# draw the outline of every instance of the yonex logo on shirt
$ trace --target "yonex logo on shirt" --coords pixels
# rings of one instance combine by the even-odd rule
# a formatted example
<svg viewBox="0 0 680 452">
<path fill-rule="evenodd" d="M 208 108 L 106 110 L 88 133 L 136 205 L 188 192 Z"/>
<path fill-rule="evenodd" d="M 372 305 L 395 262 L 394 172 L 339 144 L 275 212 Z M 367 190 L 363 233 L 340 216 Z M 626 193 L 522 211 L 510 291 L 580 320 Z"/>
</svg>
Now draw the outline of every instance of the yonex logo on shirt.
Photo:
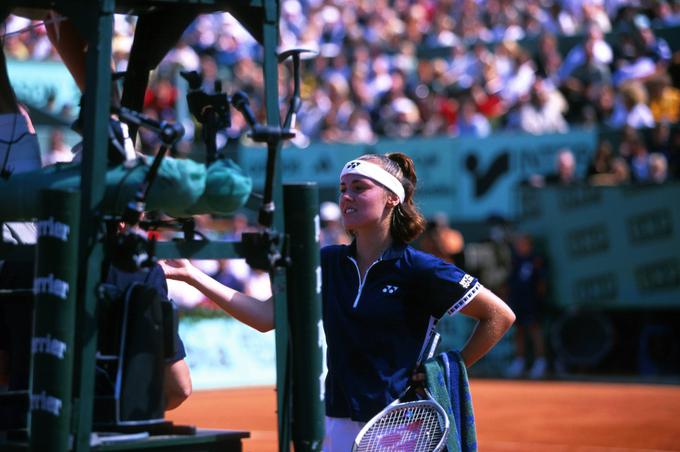
<svg viewBox="0 0 680 452">
<path fill-rule="evenodd" d="M 463 278 L 461 279 L 459 283 L 462 287 L 467 289 L 473 281 L 474 278 L 470 275 L 469 274 L 465 274 Z"/>
<path fill-rule="evenodd" d="M 386 285 L 382 290 L 383 293 L 387 293 L 391 294 L 395 293 L 398 289 L 398 286 Z"/>
</svg>

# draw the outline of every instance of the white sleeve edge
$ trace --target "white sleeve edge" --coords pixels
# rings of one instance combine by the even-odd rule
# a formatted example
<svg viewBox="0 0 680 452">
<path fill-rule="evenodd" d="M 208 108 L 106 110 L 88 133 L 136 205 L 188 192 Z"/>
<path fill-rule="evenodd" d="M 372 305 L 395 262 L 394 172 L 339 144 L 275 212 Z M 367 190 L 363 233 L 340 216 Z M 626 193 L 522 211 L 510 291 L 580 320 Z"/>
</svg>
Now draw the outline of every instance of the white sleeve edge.
<svg viewBox="0 0 680 452">
<path fill-rule="evenodd" d="M 463 297 L 462 297 L 450 307 L 447 311 L 447 315 L 454 315 L 464 307 L 471 301 L 473 300 L 476 295 L 480 292 L 483 287 L 482 284 L 477 281 L 474 286 L 467 291 Z"/>
</svg>

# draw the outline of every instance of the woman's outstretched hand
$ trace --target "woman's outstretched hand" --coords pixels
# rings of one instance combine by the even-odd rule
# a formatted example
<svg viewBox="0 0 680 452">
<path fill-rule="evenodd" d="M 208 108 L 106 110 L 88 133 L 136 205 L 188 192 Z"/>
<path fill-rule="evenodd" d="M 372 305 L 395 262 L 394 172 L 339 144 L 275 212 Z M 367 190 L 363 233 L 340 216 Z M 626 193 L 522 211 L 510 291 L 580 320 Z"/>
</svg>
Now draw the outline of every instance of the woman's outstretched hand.
<svg viewBox="0 0 680 452">
<path fill-rule="evenodd" d="M 190 277 L 190 273 L 194 267 L 193 266 L 188 259 L 170 259 L 166 260 L 158 261 L 165 274 L 168 279 L 183 281 L 187 281 Z"/>
</svg>

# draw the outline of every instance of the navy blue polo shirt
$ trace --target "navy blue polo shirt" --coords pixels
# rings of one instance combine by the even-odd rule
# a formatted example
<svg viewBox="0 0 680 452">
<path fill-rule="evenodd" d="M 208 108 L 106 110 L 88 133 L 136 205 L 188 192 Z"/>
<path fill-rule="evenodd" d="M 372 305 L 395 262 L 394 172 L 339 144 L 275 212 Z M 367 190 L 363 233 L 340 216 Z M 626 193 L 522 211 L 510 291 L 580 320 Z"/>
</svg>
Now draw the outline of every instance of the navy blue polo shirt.
<svg viewBox="0 0 680 452">
<path fill-rule="evenodd" d="M 406 387 L 408 378 L 436 323 L 446 312 L 453 314 L 472 300 L 482 287 L 477 280 L 452 264 L 403 244 L 394 244 L 368 269 L 362 283 L 355 259 L 355 245 L 335 245 L 321 249 L 323 314 L 324 326 L 328 348 L 328 374 L 326 380 L 326 415 L 333 417 L 350 418 L 357 421 L 367 421 L 401 394 Z"/>
</svg>

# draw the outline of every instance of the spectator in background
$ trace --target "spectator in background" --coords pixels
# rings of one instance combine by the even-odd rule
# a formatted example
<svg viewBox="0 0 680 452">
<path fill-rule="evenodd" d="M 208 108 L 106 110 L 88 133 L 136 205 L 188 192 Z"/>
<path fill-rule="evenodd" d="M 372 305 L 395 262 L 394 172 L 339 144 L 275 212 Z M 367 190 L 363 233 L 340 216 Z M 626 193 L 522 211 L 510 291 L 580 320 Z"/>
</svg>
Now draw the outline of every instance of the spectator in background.
<svg viewBox="0 0 680 452">
<path fill-rule="evenodd" d="M 611 164 L 611 172 L 595 174 L 589 178 L 589 184 L 596 186 L 613 186 L 630 183 L 630 169 L 626 160 L 621 157 L 613 157 Z"/>
<path fill-rule="evenodd" d="M 612 85 L 601 85 L 594 90 L 593 95 L 595 99 L 590 107 L 594 110 L 594 118 L 593 118 L 598 125 L 606 123 L 611 116 L 616 105 L 616 93 Z M 588 117 L 586 113 L 585 121 L 588 121 Z"/>
<path fill-rule="evenodd" d="M 351 238 L 345 229 L 342 223 L 342 215 L 339 207 L 337 203 L 331 201 L 321 202 L 320 211 L 321 230 L 320 241 L 320 246 L 323 247 L 329 245 L 345 245 L 351 243 Z"/>
<path fill-rule="evenodd" d="M 144 101 L 144 108 L 152 110 L 156 112 L 156 116 L 163 120 L 174 119 L 178 93 L 177 89 L 167 76 L 158 76 L 152 80 L 150 85 L 145 94 Z M 212 85 L 209 92 L 213 91 Z"/>
<path fill-rule="evenodd" d="M 537 51 L 533 58 L 537 66 L 537 75 L 542 78 L 548 80 L 555 86 L 559 85 L 559 69 L 562 64 L 562 57 L 557 46 L 557 39 L 555 35 L 548 33 L 544 33 L 539 38 Z"/>
<path fill-rule="evenodd" d="M 592 160 L 588 168 L 586 175 L 590 183 L 593 178 L 597 178 L 604 174 L 610 174 L 612 171 L 612 164 L 614 157 L 613 149 L 611 143 L 604 139 L 599 142 Z"/>
<path fill-rule="evenodd" d="M 489 122 L 492 128 L 498 125 L 502 116 L 506 111 L 506 106 L 498 94 L 493 92 L 488 91 L 478 83 L 476 83 L 471 86 L 470 93 L 474 101 L 477 109 Z"/>
<path fill-rule="evenodd" d="M 200 71 L 200 58 L 193 48 L 189 45 L 187 36 L 183 36 L 177 43 L 175 47 L 169 51 L 162 61 L 161 65 L 175 65 L 183 71 Z"/>
<path fill-rule="evenodd" d="M 456 265 L 464 269 L 464 239 L 462 234 L 457 230 L 450 227 L 447 215 L 441 212 L 434 215 L 433 219 L 428 222 L 422 236 L 419 241 L 419 248 L 423 251 L 433 255 L 445 261 Z"/>
<path fill-rule="evenodd" d="M 515 43 L 504 42 L 502 47 L 508 48 L 510 59 L 509 66 L 503 69 L 508 72 L 503 76 L 499 70 L 499 74 L 504 82 L 500 92 L 501 97 L 507 102 L 514 103 L 521 99 L 525 99 L 530 93 L 538 80 L 536 76 L 536 67 L 528 52 L 521 48 Z"/>
<path fill-rule="evenodd" d="M 545 183 L 553 185 L 568 186 L 576 184 L 580 181 L 579 180 L 576 174 L 576 161 L 573 153 L 570 149 L 565 148 L 558 150 L 556 161 L 556 173 L 549 175 L 545 178 Z"/>
<path fill-rule="evenodd" d="M 592 109 L 591 105 L 595 102 L 598 94 L 601 90 L 600 88 L 611 84 L 611 74 L 607 65 L 595 58 L 594 50 L 595 42 L 592 40 L 587 40 L 583 45 L 584 58 L 583 62 L 574 68 L 571 72 L 562 82 L 560 86 L 561 90 L 564 94 L 569 104 L 569 113 L 567 119 L 573 122 L 583 122 L 588 118 L 591 122 L 595 122 L 595 113 L 584 111 Z"/>
<path fill-rule="evenodd" d="M 639 183 L 645 183 L 650 181 L 649 154 L 647 147 L 642 139 L 638 138 L 637 140 L 632 140 L 630 143 L 630 152 L 629 163 L 631 170 L 631 175 L 634 182 Z"/>
<path fill-rule="evenodd" d="M 377 111 L 378 115 L 378 125 L 386 137 L 404 138 L 412 136 L 418 132 L 422 126 L 421 116 L 417 105 L 407 92 L 406 81 L 403 72 L 399 70 L 393 70 L 391 73 L 391 82 L 389 87 L 380 98 Z"/>
<path fill-rule="evenodd" d="M 613 185 L 627 184 L 631 182 L 630 168 L 626 160 L 620 157 L 616 157 L 612 162 L 612 177 L 611 181 Z"/>
<path fill-rule="evenodd" d="M 649 182 L 655 184 L 660 184 L 666 182 L 668 175 L 668 163 L 666 158 L 663 154 L 657 153 L 651 153 L 649 156 Z"/>
<path fill-rule="evenodd" d="M 609 125 L 616 128 L 622 127 L 628 125 L 634 128 L 650 128 L 654 126 L 654 118 L 651 111 L 647 105 L 647 93 L 642 83 L 638 81 L 630 81 L 623 85 L 611 116 L 608 121 Z"/>
<path fill-rule="evenodd" d="M 647 84 L 649 95 L 649 107 L 655 122 L 658 123 L 662 122 L 677 123 L 680 118 L 680 90 L 672 86 L 670 77 L 666 72 L 650 79 Z"/>
<path fill-rule="evenodd" d="M 561 8 L 561 2 L 551 2 L 547 8 L 548 16 L 543 23 L 544 27 L 551 33 L 563 35 L 573 35 L 577 32 L 578 26 L 574 18 L 568 11 Z"/>
<path fill-rule="evenodd" d="M 671 128 L 668 122 L 663 121 L 661 122 L 657 122 L 653 129 L 648 143 L 650 152 L 658 152 L 668 156 L 670 152 L 670 148 Z"/>
<path fill-rule="evenodd" d="M 484 115 L 478 112 L 473 99 L 466 97 L 461 101 L 456 128 L 457 134 L 461 136 L 470 136 L 482 138 L 488 136 L 491 132 L 491 125 Z"/>
<path fill-rule="evenodd" d="M 60 162 L 70 162 L 73 158 L 73 154 L 64 140 L 64 132 L 58 128 L 53 128 L 49 136 L 49 146 L 47 151 L 43 157 L 43 166 L 51 165 Z"/>
<path fill-rule="evenodd" d="M 671 57 L 670 49 L 666 41 L 656 37 L 649 25 L 649 20 L 643 15 L 637 15 L 626 27 L 623 33 L 613 78 L 615 85 L 620 85 L 625 82 L 633 80 L 643 80 L 666 71 Z"/>
<path fill-rule="evenodd" d="M 573 47 L 567 54 L 559 71 L 559 79 L 563 81 L 570 77 L 576 68 L 586 63 L 588 58 L 591 58 L 594 64 L 607 66 L 611 64 L 613 59 L 613 51 L 609 44 L 605 41 L 603 32 L 598 24 L 590 24 L 585 35 L 583 42 Z"/>
<path fill-rule="evenodd" d="M 567 106 L 561 95 L 554 89 L 545 84 L 544 81 L 539 79 L 533 85 L 531 89 L 529 98 L 522 101 L 518 109 L 515 113 L 515 119 L 511 118 L 509 124 L 511 128 L 516 127 L 525 132 L 537 135 L 549 133 L 566 133 L 569 127 L 561 111 Z"/>
<path fill-rule="evenodd" d="M 641 53 L 646 56 L 652 59 L 655 64 L 658 73 L 665 70 L 671 58 L 671 52 L 670 47 L 665 39 L 656 36 L 652 28 L 648 17 L 643 14 L 638 14 L 634 20 L 634 29 L 636 32 L 635 36 L 638 41 L 638 44 L 642 49 Z"/>
<path fill-rule="evenodd" d="M 618 150 L 616 154 L 628 160 L 631 154 L 633 143 L 641 139 L 640 135 L 637 129 L 629 125 L 625 125 L 621 131 L 621 139 Z"/>
<path fill-rule="evenodd" d="M 675 26 L 680 25 L 680 11 L 676 10 L 674 12 L 673 8 L 669 2 L 665 0 L 654 2 L 654 14 L 655 18 L 652 22 L 654 27 Z"/>
<path fill-rule="evenodd" d="M 217 266 L 216 270 L 212 274 L 208 273 L 212 278 L 225 285 L 232 287 L 236 290 L 243 291 L 245 290 L 245 280 L 241 278 L 238 272 L 232 271 L 232 260 L 224 259 L 218 259 L 216 262 Z M 206 303 L 207 306 L 214 307 L 214 305 L 210 303 Z"/>
<path fill-rule="evenodd" d="M 532 364 L 528 371 L 528 378 L 536 379 L 544 377 L 547 370 L 547 365 L 542 324 L 547 292 L 547 275 L 545 259 L 535 251 L 532 237 L 526 234 L 519 233 L 513 241 L 511 270 L 508 279 L 508 296 L 509 304 L 517 316 L 514 333 L 515 357 L 506 371 L 506 376 L 513 378 L 521 376 L 524 372 L 528 363 L 526 345 L 529 338 L 532 348 Z"/>
</svg>

